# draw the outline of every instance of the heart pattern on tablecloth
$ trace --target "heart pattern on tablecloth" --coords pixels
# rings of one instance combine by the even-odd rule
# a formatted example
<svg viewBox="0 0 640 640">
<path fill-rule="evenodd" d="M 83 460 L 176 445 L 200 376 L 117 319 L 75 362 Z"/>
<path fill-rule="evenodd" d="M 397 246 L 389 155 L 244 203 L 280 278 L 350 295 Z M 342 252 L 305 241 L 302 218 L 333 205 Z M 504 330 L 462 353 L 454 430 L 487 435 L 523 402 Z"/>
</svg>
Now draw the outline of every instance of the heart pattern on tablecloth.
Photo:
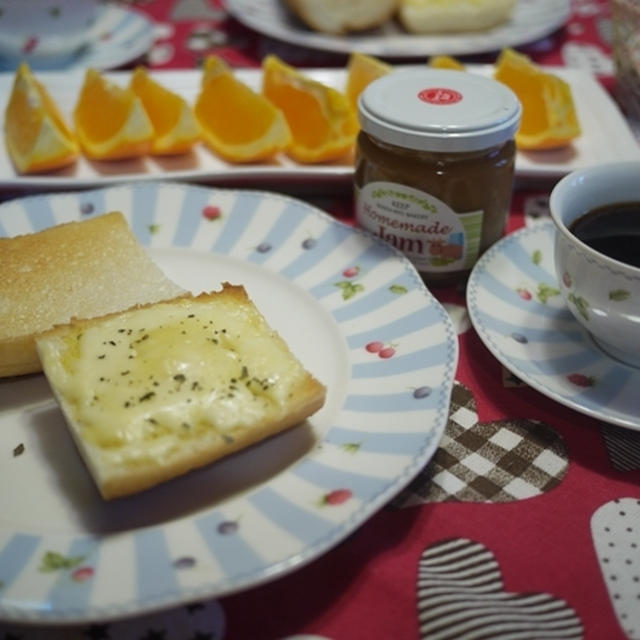
<svg viewBox="0 0 640 640">
<path fill-rule="evenodd" d="M 424 550 L 419 560 L 417 584 L 417 602 L 420 637 L 426 640 L 462 640 L 474 638 L 537 640 L 544 638 L 583 638 L 583 625 L 575 612 L 565 601 L 545 593 L 513 593 L 505 591 L 499 565 L 491 551 L 481 544 L 464 538 L 439 541 Z"/>
<path fill-rule="evenodd" d="M 601 571 L 618 621 L 628 638 L 640 640 L 640 500 L 635 498 L 621 498 L 602 504 L 591 517 L 591 533 Z"/>
<path fill-rule="evenodd" d="M 640 432 L 635 431 L 609 424 L 602 423 L 601 428 L 602 434 L 609 458 L 613 468 L 618 471 L 630 471 L 640 469 Z"/>
<path fill-rule="evenodd" d="M 517 418 L 480 423 L 472 391 L 457 381 L 453 388 L 448 422 L 438 449 L 429 463 L 393 502 L 395 507 L 405 507 L 432 502 L 454 501 L 499 503 L 531 498 L 552 490 L 560 484 L 568 468 L 568 454 L 562 438 L 554 429 L 541 422 Z"/>
</svg>

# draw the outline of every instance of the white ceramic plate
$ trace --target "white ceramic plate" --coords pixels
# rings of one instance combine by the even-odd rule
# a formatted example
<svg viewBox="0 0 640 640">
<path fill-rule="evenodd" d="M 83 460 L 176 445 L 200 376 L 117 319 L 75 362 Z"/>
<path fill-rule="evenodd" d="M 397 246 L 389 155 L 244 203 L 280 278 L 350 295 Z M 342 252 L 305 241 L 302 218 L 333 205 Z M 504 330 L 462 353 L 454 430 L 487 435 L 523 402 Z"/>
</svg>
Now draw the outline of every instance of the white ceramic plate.
<svg viewBox="0 0 640 640">
<path fill-rule="evenodd" d="M 45 174 L 22 176 L 16 173 L 4 146 L 0 144 L 0 188 L 46 189 L 51 190 L 98 186 L 117 182 L 165 179 L 178 179 L 211 184 L 271 187 L 275 181 L 298 184 L 307 189 L 325 190 L 327 182 L 349 183 L 353 178 L 353 165 L 351 157 L 339 162 L 315 165 L 299 165 L 282 154 L 267 164 L 234 165 L 221 160 L 201 144 L 191 153 L 171 158 L 147 158 L 117 162 L 92 162 L 82 158 L 73 167 Z M 596 80 L 584 71 L 554 68 L 553 72 L 567 80 L 571 87 L 583 133 L 572 145 L 556 151 L 518 152 L 516 159 L 516 174 L 521 178 L 556 179 L 573 170 L 608 161 L 640 159 L 640 147 L 617 106 Z M 76 71 L 67 73 L 41 73 L 37 75 L 47 87 L 65 115 L 70 118 L 83 77 L 83 72 Z M 199 89 L 200 71 L 157 71 L 152 74 L 158 81 L 180 94 L 193 104 Z M 304 73 L 335 88 L 343 89 L 346 81 L 345 69 L 316 69 Z M 237 77 L 255 89 L 260 89 L 261 71 L 243 69 L 236 71 Z M 0 74 L 0 113 L 4 110 L 13 78 L 12 74 Z M 124 86 L 128 82 L 129 72 L 111 72 L 106 75 Z M 489 76 L 493 68 L 490 64 L 468 67 L 473 72 Z"/>
<path fill-rule="evenodd" d="M 36 55 L 31 56 L 22 54 L 18 57 L 0 57 L 0 71 L 13 71 L 21 60 L 25 60 L 33 70 L 63 70 L 67 71 L 90 67 L 100 70 L 113 69 L 138 59 L 150 49 L 154 41 L 154 32 L 153 23 L 141 13 L 109 2 L 102 7 L 92 31 L 92 43 L 66 55 L 43 57 Z M 3 87 L 0 94 L 7 95 Z"/>
<path fill-rule="evenodd" d="M 538 225 L 512 233 L 500 241 L 483 256 L 473 269 L 467 286 L 467 303 L 471 321 L 482 341 L 499 361 L 519 378 L 545 395 L 580 412 L 623 427 L 640 430 L 640 370 L 614 360 L 599 349 L 566 308 L 560 295 L 553 262 L 554 228 L 551 222 L 545 221 Z"/>
<path fill-rule="evenodd" d="M 105 503 L 99 496 L 67 433 L 63 419 L 42 375 L 0 380 L 0 619 L 44 623 L 102 620 L 224 594 L 273 579 L 304 565 L 345 538 L 403 488 L 431 457 L 444 430 L 457 360 L 457 339 L 448 315 L 422 284 L 410 263 L 384 242 L 345 225 L 302 202 L 268 193 L 209 189 L 168 183 L 148 183 L 70 194 L 35 196 L 0 205 L 0 235 L 16 235 L 107 210 L 122 210 L 139 240 L 169 276 L 192 291 L 218 289 L 222 280 L 243 284 L 271 325 L 281 334 L 308 369 L 329 387 L 326 405 L 304 424 L 226 460 L 133 497 Z M 395 345 L 395 355 L 385 359 L 364 349 L 372 340 Z M 217 219 L 206 217 L 204 207 L 216 207 Z M 22 444 L 25 450 L 19 455 L 12 453 Z"/>
<path fill-rule="evenodd" d="M 358 51 L 384 57 L 398 57 L 411 58 L 441 54 L 460 55 L 496 51 L 504 47 L 521 45 L 542 38 L 565 24 L 570 14 L 570 0 L 517 0 L 510 20 L 501 25 L 487 31 L 468 33 L 435 35 L 420 35 L 408 34 L 396 21 L 391 21 L 379 28 L 358 34 L 339 36 L 312 32 L 286 10 L 283 0 L 226 0 L 227 10 L 239 21 L 258 32 L 291 43 L 310 48 L 343 53 Z"/>
<path fill-rule="evenodd" d="M 67 56 L 89 43 L 94 35 L 93 28 L 101 14 L 101 4 L 96 0 L 65 0 L 63 4 L 53 3 L 49 0 L 25 0 L 18 2 L 0 0 L 0 57 L 20 58 L 25 55 L 31 60 L 43 57 L 49 58 Z"/>
</svg>

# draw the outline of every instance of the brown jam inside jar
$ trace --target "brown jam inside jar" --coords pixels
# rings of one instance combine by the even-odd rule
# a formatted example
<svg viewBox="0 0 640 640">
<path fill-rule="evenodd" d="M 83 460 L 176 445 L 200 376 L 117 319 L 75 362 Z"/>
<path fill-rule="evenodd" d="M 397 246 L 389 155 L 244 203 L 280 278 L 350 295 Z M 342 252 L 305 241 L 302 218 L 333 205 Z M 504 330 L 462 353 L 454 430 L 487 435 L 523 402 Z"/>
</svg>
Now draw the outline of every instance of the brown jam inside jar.
<svg viewBox="0 0 640 640">
<path fill-rule="evenodd" d="M 502 144 L 479 150 L 466 152 L 434 152 L 403 148 L 383 142 L 361 131 L 358 137 L 354 177 L 356 193 L 368 183 L 383 182 L 402 184 L 425 192 L 449 205 L 454 211 L 463 213 L 478 210 L 484 212 L 478 252 L 478 256 L 499 239 L 503 233 L 507 218 L 511 199 L 515 159 L 515 142 L 511 139 Z M 470 267 L 454 271 L 442 272 L 420 272 L 427 284 L 444 285 L 456 283 L 469 276 Z M 378 224 L 376 229 L 368 228 L 401 251 L 406 251 L 406 242 L 402 233 Z"/>
<path fill-rule="evenodd" d="M 468 72 L 413 67 L 392 72 L 370 83 L 359 97 L 358 112 L 361 129 L 357 142 L 354 179 L 357 224 L 405 253 L 427 285 L 448 285 L 464 281 L 480 255 L 502 236 L 511 201 L 516 149 L 513 137 L 520 123 L 521 105 L 511 90 L 495 80 Z"/>
</svg>

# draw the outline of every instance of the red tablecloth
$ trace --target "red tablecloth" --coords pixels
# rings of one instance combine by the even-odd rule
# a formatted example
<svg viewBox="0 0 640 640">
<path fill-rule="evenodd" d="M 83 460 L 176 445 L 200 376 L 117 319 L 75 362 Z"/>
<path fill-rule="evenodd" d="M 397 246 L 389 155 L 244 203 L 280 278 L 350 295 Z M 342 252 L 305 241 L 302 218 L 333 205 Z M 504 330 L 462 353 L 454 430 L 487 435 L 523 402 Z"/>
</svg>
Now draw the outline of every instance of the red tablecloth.
<svg viewBox="0 0 640 640">
<path fill-rule="evenodd" d="M 456 288 L 433 291 L 455 318 L 459 334 L 460 356 L 447 433 L 435 458 L 408 489 L 329 553 L 287 576 L 217 601 L 140 619 L 45 632 L 53 635 L 34 636 L 32 631 L 0 626 L 0 640 L 39 637 L 241 640 L 298 638 L 336 640 L 434 638 L 579 638 L 605 640 L 640 637 L 640 433 L 606 424 L 560 405 L 510 376 L 485 348 L 468 321 L 463 290 Z M 207 53 L 217 53 L 236 66 L 257 66 L 266 52 L 274 52 L 295 65 L 314 67 L 344 64 L 344 56 L 310 51 L 258 35 L 226 15 L 221 2 L 200 0 L 145 0 L 133 4 L 157 22 L 157 40 L 147 59 L 152 68 L 196 67 Z M 550 462 L 532 497 L 511 498 L 492 485 L 480 467 L 464 481 L 456 496 L 439 492 L 430 478 L 443 470 L 447 456 L 454 456 L 454 438 L 472 450 L 474 441 L 485 441 L 499 432 L 508 437 L 520 457 L 543 456 Z M 613 86 L 608 2 L 602 0 L 573 0 L 571 20 L 562 30 L 521 49 L 541 64 L 562 64 L 590 69 L 608 90 Z M 551 184 L 539 189 L 523 188 L 515 192 L 507 231 L 524 226 L 531 217 L 545 214 Z M 352 198 L 343 194 L 325 194 L 311 200 L 341 219 L 351 219 Z M 455 552 L 467 553 L 481 570 L 477 586 L 455 569 Z M 506 636 L 496 625 L 488 635 L 471 633 L 499 620 L 518 619 L 521 632 Z M 503 482 L 517 481 L 522 470 L 515 464 Z M 596 548 L 611 548 L 610 556 L 597 555 Z M 436 596 L 444 589 L 450 593 L 443 604 Z M 496 56 L 484 55 L 472 59 L 487 62 Z M 429 624 L 432 632 L 421 631 L 422 624 Z"/>
</svg>

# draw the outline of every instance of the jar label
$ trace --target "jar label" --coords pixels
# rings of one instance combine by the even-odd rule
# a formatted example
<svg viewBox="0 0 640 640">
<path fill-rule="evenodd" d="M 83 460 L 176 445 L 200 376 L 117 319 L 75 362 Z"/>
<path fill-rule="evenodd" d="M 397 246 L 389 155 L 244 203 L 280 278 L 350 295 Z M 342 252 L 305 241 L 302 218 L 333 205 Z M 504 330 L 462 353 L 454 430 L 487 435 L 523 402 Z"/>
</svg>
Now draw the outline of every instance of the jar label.
<svg viewBox="0 0 640 640">
<path fill-rule="evenodd" d="M 444 202 L 418 189 L 395 183 L 375 180 L 356 190 L 356 219 L 360 226 L 378 236 L 405 254 L 420 272 L 443 273 L 470 269 L 478 259 L 483 217 L 483 210 L 460 213 L 455 211 Z"/>
</svg>

